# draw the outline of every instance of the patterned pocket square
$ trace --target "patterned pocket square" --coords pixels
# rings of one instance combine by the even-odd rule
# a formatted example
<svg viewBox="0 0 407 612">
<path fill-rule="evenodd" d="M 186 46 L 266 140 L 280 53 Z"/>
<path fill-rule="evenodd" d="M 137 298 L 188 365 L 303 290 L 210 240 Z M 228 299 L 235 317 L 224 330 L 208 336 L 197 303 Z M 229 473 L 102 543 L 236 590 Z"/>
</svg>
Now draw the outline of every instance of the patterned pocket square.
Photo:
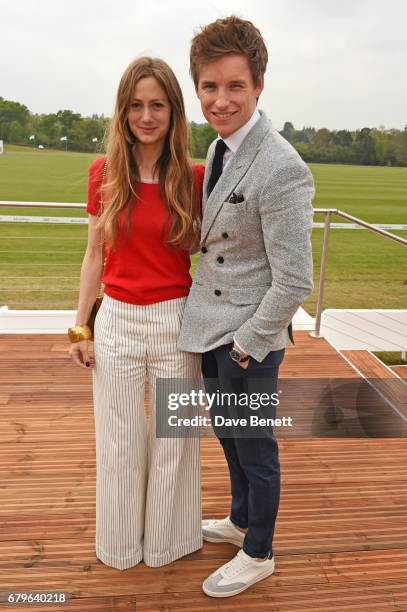
<svg viewBox="0 0 407 612">
<path fill-rule="evenodd" d="M 228 201 L 230 203 L 240 203 L 244 201 L 244 196 L 241 194 L 237 194 L 234 192 L 233 192 Z"/>
</svg>

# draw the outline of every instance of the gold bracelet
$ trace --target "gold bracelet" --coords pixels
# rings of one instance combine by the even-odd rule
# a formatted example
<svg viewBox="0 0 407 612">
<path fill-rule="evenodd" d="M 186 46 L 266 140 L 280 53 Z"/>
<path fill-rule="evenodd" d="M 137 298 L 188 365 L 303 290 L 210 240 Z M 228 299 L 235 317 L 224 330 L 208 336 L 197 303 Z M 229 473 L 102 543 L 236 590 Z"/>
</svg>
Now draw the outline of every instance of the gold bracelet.
<svg viewBox="0 0 407 612">
<path fill-rule="evenodd" d="M 68 329 L 68 336 L 71 343 L 75 343 L 79 342 L 83 340 L 92 340 L 93 336 L 91 329 L 86 324 L 82 326 L 78 326 L 72 327 Z"/>
</svg>

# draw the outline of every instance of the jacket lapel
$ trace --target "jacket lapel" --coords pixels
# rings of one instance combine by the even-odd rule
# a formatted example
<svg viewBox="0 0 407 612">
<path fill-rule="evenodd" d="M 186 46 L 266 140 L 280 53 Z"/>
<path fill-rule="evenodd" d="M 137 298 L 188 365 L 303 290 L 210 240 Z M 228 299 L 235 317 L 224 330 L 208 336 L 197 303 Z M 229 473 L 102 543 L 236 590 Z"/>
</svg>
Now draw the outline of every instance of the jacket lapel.
<svg viewBox="0 0 407 612">
<path fill-rule="evenodd" d="M 210 144 L 208 150 L 205 163 L 205 170 L 203 186 L 202 211 L 204 211 L 208 200 L 207 195 L 207 188 L 212 169 L 212 166 L 215 152 L 216 140 Z"/>
<path fill-rule="evenodd" d="M 212 226 L 224 203 L 230 196 L 249 169 L 256 157 L 260 148 L 262 142 L 269 130 L 269 123 L 264 113 L 262 113 L 260 118 L 246 137 L 226 167 L 224 172 L 219 179 L 209 197 L 206 196 L 207 185 L 211 171 L 214 154 L 214 146 L 211 147 L 208 153 L 204 184 L 203 205 L 204 214 L 202 223 L 201 242 L 204 242 Z"/>
</svg>

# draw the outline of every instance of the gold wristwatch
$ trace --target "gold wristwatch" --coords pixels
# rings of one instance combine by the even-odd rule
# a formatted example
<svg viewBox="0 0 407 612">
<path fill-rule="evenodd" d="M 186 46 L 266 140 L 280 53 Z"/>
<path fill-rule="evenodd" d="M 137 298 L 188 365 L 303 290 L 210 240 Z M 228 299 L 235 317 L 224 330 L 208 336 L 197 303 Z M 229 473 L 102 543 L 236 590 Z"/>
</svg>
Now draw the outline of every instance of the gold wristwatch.
<svg viewBox="0 0 407 612">
<path fill-rule="evenodd" d="M 92 340 L 93 337 L 91 329 L 86 325 L 81 326 L 75 326 L 68 329 L 68 336 L 71 342 L 71 343 L 75 343 L 79 342 L 83 340 Z"/>
</svg>

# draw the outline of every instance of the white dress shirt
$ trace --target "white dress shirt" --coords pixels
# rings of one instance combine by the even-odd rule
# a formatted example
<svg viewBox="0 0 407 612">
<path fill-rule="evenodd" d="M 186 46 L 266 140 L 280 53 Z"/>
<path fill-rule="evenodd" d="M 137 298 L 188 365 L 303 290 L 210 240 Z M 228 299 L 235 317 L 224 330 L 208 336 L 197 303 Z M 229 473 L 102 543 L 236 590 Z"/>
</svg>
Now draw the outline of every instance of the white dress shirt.
<svg viewBox="0 0 407 612">
<path fill-rule="evenodd" d="M 245 124 L 234 133 L 228 137 L 223 139 L 228 148 L 227 149 L 224 154 L 223 161 L 223 168 L 225 168 L 242 143 L 244 139 L 256 123 L 260 118 L 260 114 L 256 107 L 253 114 L 246 124 Z"/>
</svg>

